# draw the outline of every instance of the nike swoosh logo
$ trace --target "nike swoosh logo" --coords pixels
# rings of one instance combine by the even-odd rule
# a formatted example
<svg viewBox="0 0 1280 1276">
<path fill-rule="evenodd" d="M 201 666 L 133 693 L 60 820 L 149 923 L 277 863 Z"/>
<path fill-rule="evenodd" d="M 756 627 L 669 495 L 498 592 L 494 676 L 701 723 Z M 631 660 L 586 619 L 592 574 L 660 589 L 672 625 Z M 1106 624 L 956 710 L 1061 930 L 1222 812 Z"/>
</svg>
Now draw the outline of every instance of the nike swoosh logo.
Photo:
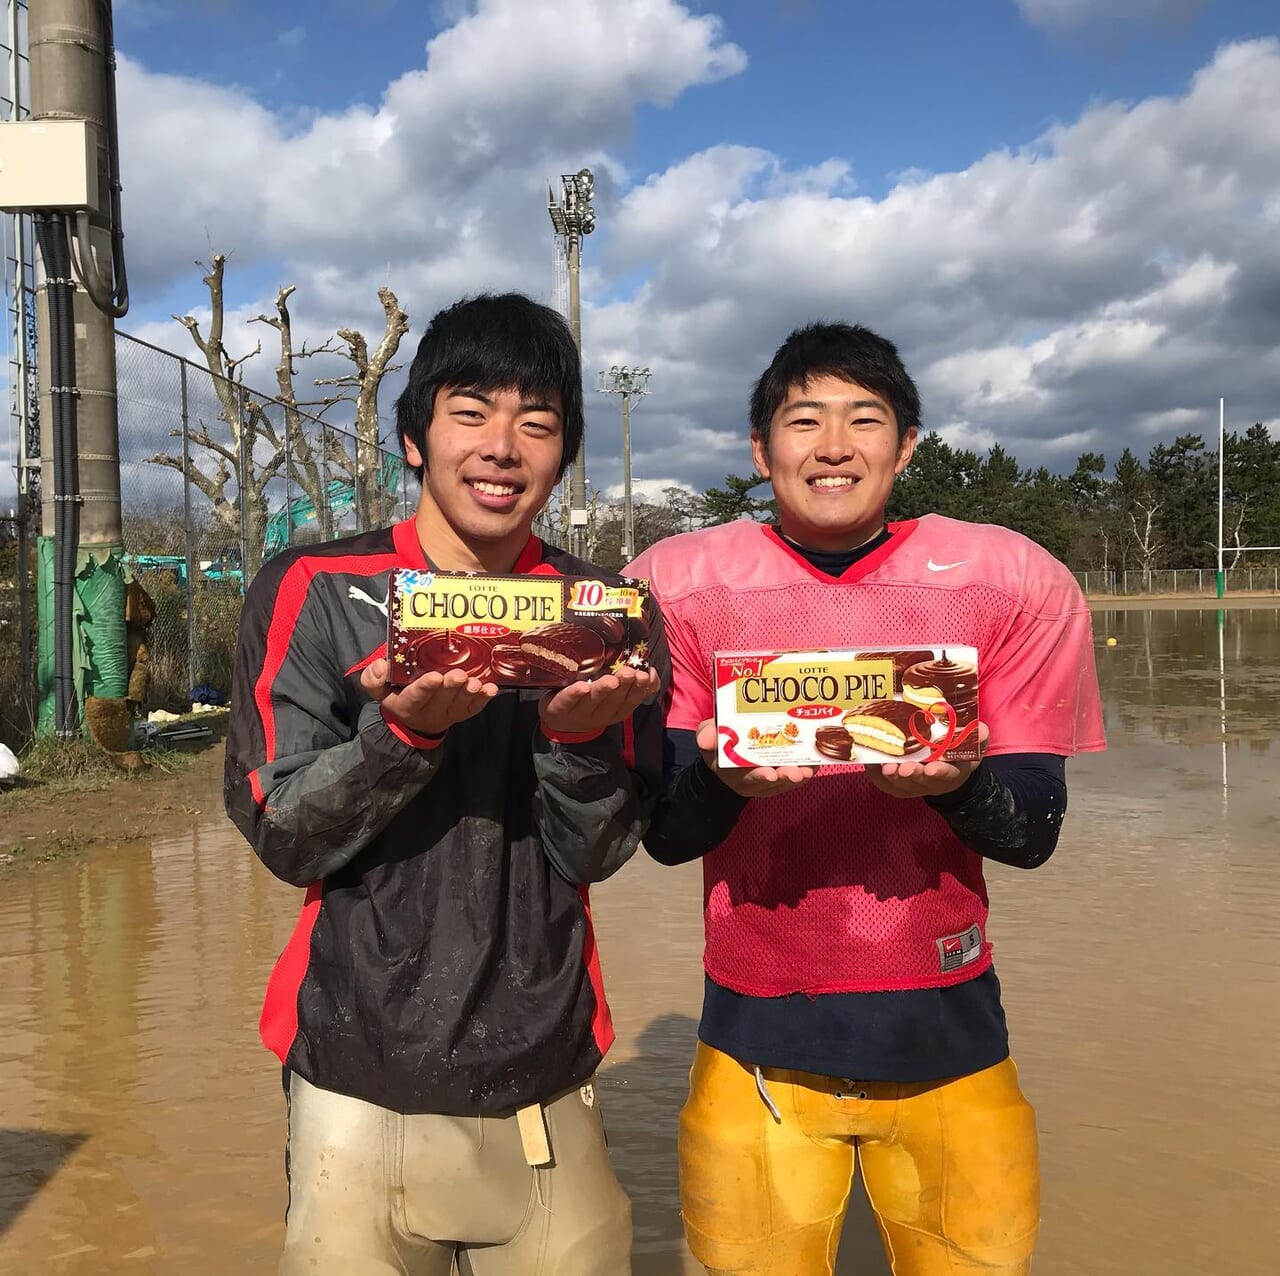
<svg viewBox="0 0 1280 1276">
<path fill-rule="evenodd" d="M 959 566 L 967 564 L 968 560 L 960 560 L 956 562 L 945 564 L 937 564 L 930 557 L 927 561 L 927 567 L 930 571 L 937 572 L 942 572 L 947 571 Z"/>
</svg>

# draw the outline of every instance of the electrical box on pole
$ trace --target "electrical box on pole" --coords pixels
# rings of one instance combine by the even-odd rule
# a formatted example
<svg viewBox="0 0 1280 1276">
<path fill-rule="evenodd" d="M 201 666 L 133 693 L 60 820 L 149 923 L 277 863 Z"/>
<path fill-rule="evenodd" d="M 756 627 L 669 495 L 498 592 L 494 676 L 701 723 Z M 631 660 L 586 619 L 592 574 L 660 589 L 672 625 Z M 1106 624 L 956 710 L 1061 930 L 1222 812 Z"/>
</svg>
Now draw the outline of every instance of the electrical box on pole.
<svg viewBox="0 0 1280 1276">
<path fill-rule="evenodd" d="M 25 212 L 41 209 L 76 211 L 97 208 L 99 201 L 96 139 L 91 141 L 87 120 L 25 120 L 0 122 L 0 211 Z"/>
</svg>

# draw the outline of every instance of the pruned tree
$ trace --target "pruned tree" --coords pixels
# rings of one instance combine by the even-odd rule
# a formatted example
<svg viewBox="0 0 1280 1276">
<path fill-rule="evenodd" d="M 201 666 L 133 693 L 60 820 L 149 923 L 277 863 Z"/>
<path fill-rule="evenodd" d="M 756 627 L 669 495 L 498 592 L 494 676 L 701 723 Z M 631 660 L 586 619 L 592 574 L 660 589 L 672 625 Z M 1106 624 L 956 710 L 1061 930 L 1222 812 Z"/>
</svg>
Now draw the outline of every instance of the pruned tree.
<svg viewBox="0 0 1280 1276">
<path fill-rule="evenodd" d="M 1157 532 L 1156 515 L 1162 507 L 1160 501 L 1135 499 L 1128 513 L 1130 529 L 1142 567 L 1145 587 L 1149 589 L 1151 573 L 1162 547 Z"/>
<path fill-rule="evenodd" d="M 158 453 L 150 461 L 179 471 L 207 497 L 215 515 L 235 537 L 245 536 L 246 570 L 253 572 L 263 557 L 269 515 L 267 486 L 282 473 L 302 491 L 298 501 L 310 502 L 326 532 L 332 531 L 329 515 L 333 480 L 350 485 L 359 528 L 385 521 L 394 505 L 395 492 L 386 492 L 379 444 L 378 393 L 383 376 L 397 368 L 393 361 L 409 321 L 390 288 L 379 289 L 386 328 L 372 354 L 362 333 L 347 327 L 320 346 L 295 348 L 289 302 L 297 286 L 288 284 L 277 291 L 274 315 L 262 314 L 252 319 L 276 330 L 279 348 L 275 371 L 277 395 L 273 400 L 253 393 L 244 384 L 244 364 L 262 352 L 261 342 L 237 359 L 224 344 L 226 254 L 214 254 L 202 277 L 209 295 L 210 317 L 207 336 L 193 315 L 173 317 L 188 330 L 210 374 L 227 436 L 218 438 L 206 423 L 188 426 L 188 456 Z M 342 377 L 317 378 L 315 384 L 338 387 L 342 392 L 312 400 L 300 399 L 295 386 L 298 361 L 323 354 L 342 355 L 355 364 L 355 371 Z M 324 413 L 338 403 L 353 403 L 356 429 L 350 436 L 324 423 Z M 269 410 L 277 404 L 280 410 L 278 423 Z M 181 427 L 169 432 L 181 439 Z"/>
<path fill-rule="evenodd" d="M 338 329 L 337 336 L 346 346 L 344 353 L 354 366 L 354 371 L 340 376 L 318 378 L 315 384 L 332 386 L 344 392 L 323 400 L 324 408 L 345 400 L 354 404 L 355 460 L 345 454 L 331 458 L 343 471 L 356 493 L 357 517 L 363 526 L 379 524 L 387 518 L 395 501 L 394 488 L 390 492 L 382 479 L 382 456 L 379 433 L 378 392 L 383 376 L 399 367 L 391 362 L 408 330 L 408 318 L 391 289 L 383 285 L 378 292 L 385 319 L 383 335 L 372 353 L 364 336 L 358 331 L 348 328 Z"/>
<path fill-rule="evenodd" d="M 1249 493 L 1239 496 L 1233 513 L 1234 519 L 1231 531 L 1231 543 L 1235 551 L 1232 560 L 1228 566 L 1232 571 L 1236 568 L 1245 551 L 1245 547 L 1242 538 L 1242 531 L 1246 520 L 1250 497 Z"/>
<path fill-rule="evenodd" d="M 286 459 L 281 445 L 269 463 L 259 468 L 252 460 L 260 419 L 250 410 L 243 383 L 243 363 L 260 353 L 261 345 L 239 358 L 232 356 L 224 343 L 224 277 L 226 257 L 216 253 L 202 278 L 210 295 L 211 311 L 207 337 L 201 333 L 199 322 L 191 315 L 173 317 L 189 331 L 206 364 L 220 409 L 218 416 L 228 428 L 226 438 L 216 437 L 206 421 L 190 422 L 187 430 L 188 456 L 158 453 L 150 458 L 152 463 L 177 470 L 207 498 L 216 516 L 237 539 L 243 530 L 250 546 L 262 547 L 266 520 L 265 488 Z M 182 426 L 170 430 L 170 437 L 183 438 Z"/>
<path fill-rule="evenodd" d="M 322 430 L 319 449 L 308 435 L 307 422 L 297 396 L 294 383 L 297 360 L 333 352 L 332 339 L 310 350 L 305 343 L 297 353 L 293 347 L 292 320 L 288 305 L 289 299 L 296 290 L 295 284 L 279 288 L 275 301 L 276 315 L 260 314 L 249 322 L 262 323 L 275 329 L 278 335 L 279 355 L 275 370 L 278 400 L 283 409 L 283 427 L 282 438 L 288 471 L 318 511 L 325 507 L 327 482 L 324 476 L 325 438 Z M 217 303 L 221 305 L 221 291 Z"/>
</svg>

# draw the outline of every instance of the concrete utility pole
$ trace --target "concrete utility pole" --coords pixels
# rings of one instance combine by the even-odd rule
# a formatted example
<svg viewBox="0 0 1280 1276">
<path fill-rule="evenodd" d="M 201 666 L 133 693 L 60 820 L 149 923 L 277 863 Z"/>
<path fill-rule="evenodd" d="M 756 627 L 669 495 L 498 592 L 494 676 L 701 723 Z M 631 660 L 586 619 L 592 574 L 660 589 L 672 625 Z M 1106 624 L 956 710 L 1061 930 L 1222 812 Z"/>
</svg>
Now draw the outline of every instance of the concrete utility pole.
<svg viewBox="0 0 1280 1276">
<path fill-rule="evenodd" d="M 31 0 L 29 13 L 32 120 L 85 120 L 98 160 L 97 203 L 88 213 L 89 248 L 100 269 L 111 261 L 110 156 L 106 26 L 110 8 L 99 0 Z M 114 319 L 94 305 L 83 285 L 77 285 L 74 305 L 79 447 L 80 546 L 119 546 L 122 542 L 116 394 Z M 40 287 L 40 418 L 42 425 L 42 491 L 53 493 L 53 447 L 49 401 L 47 287 Z M 44 501 L 43 533 L 53 535 L 53 501 Z"/>
<path fill-rule="evenodd" d="M 78 168 L 84 194 L 68 196 L 34 193 L 28 206 L 34 211 L 43 269 L 37 299 L 41 440 L 42 532 L 40 554 L 43 599 L 52 594 L 54 606 L 41 614 L 41 726 L 69 738 L 84 724 L 105 748 L 129 748 L 128 678 L 116 384 L 114 319 L 128 309 L 120 210 L 111 5 L 103 0 L 31 0 L 28 21 L 32 135 L 38 174 Z M 88 669 L 81 673 L 77 630 L 90 638 Z M 95 721 L 79 702 L 80 692 L 100 702 Z M 73 139 L 69 150 L 61 148 L 58 137 Z"/>
<path fill-rule="evenodd" d="M 585 168 L 574 174 L 562 176 L 562 196 L 558 203 L 552 190 L 548 188 L 548 210 L 555 234 L 564 241 L 568 272 L 569 295 L 568 300 L 570 327 L 581 357 L 580 271 L 581 239 L 595 229 L 595 213 L 592 203 L 594 180 L 590 170 Z M 585 438 L 573 462 L 570 483 L 570 552 L 579 557 L 587 557 L 587 521 L 585 447 Z"/>
<path fill-rule="evenodd" d="M 642 397 L 649 392 L 650 369 L 614 365 L 608 371 L 599 373 L 598 389 L 602 393 L 621 396 L 623 420 L 624 521 L 621 553 L 624 564 L 629 563 L 636 555 L 632 490 L 630 412 L 632 399 Z"/>
</svg>

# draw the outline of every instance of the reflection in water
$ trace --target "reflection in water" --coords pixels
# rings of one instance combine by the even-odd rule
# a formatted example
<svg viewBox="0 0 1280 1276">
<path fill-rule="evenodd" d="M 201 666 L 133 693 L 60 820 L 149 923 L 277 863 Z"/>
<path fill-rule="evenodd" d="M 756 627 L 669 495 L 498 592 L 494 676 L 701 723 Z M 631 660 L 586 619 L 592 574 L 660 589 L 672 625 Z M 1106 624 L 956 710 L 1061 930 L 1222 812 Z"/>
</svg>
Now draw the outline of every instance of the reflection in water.
<svg viewBox="0 0 1280 1276">
<path fill-rule="evenodd" d="M 0 1270 L 13 1273 L 132 1271 L 228 1273 L 264 1270 L 284 1204 L 280 1173 L 283 1108 L 278 1079 L 255 1042 L 255 1009 L 265 968 L 288 931 L 291 891 L 279 889 L 249 860 L 228 826 L 220 826 L 142 847 L 112 848 L 75 863 L 51 865 L 4 880 L 0 914 L 0 1127 L 62 1133 L 80 1146 L 33 1201 L 19 1162 L 0 1161 L 0 1217 L 10 1214 L 13 1224 L 0 1237 Z"/>
<path fill-rule="evenodd" d="M 1226 670 L 1225 655 L 1225 611 L 1219 609 L 1217 613 L 1218 631 L 1219 686 L 1219 707 L 1221 739 L 1222 781 L 1224 806 L 1227 801 L 1228 779 L 1227 754 Z"/>
<path fill-rule="evenodd" d="M 1036 874 L 991 867 L 992 935 L 1023 1081 L 1040 1114 L 1045 1182 L 1044 1229 L 1036 1276 L 1259 1276 L 1273 1269 L 1280 1233 L 1274 1202 L 1280 1192 L 1280 1028 L 1280 871 L 1274 793 L 1275 737 L 1280 726 L 1280 611 L 1227 612 L 1222 630 L 1213 611 L 1098 613 L 1095 631 L 1119 642 L 1098 652 L 1112 752 L 1073 761 L 1071 810 L 1059 855 Z M 284 1116 L 278 1070 L 256 1040 L 256 1017 L 265 975 L 290 930 L 300 895 L 269 878 L 226 824 L 9 876 L 0 882 L 0 1272 L 148 1272 L 219 1276 L 272 1271 L 281 1235 Z M 700 874 L 697 865 L 671 870 L 640 860 L 594 895 L 601 949 L 619 1036 L 599 1084 L 618 1170 L 635 1202 L 637 1276 L 691 1276 L 700 1270 L 683 1254 L 674 1167 L 676 1118 L 685 1093 L 700 1001 Z M 839 1269 L 846 1276 L 886 1276 L 859 1192 Z M 1222 805 L 1222 758 L 1228 758 L 1230 805 Z"/>
<path fill-rule="evenodd" d="M 1232 740 L 1263 756 L 1280 729 L 1280 607 L 1253 610 L 1141 611 L 1096 611 L 1093 617 L 1096 635 L 1117 637 L 1116 648 L 1098 647 L 1097 654 L 1109 732 L 1122 748 L 1132 741 L 1154 736 L 1193 746 L 1218 739 L 1225 716 Z"/>
</svg>

